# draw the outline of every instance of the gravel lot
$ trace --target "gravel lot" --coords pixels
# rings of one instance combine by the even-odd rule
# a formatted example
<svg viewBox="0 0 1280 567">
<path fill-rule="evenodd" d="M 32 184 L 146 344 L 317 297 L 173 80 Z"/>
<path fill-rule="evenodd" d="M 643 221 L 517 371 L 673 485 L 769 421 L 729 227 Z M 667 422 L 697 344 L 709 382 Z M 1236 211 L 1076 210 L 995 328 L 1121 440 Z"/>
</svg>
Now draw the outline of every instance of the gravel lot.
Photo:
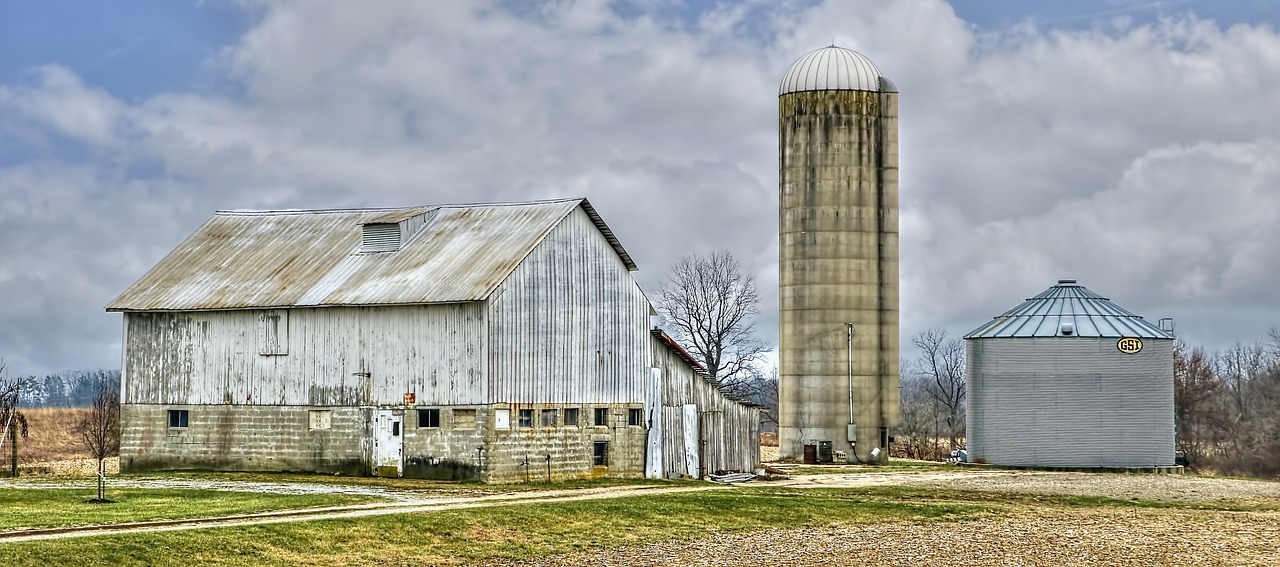
<svg viewBox="0 0 1280 567">
<path fill-rule="evenodd" d="M 660 543 L 601 552 L 587 552 L 550 558 L 532 565 L 559 566 L 584 565 L 622 566 L 639 565 L 735 566 L 740 565 L 969 565 L 1014 566 L 1099 565 L 1280 566 L 1280 511 L 1242 512 L 1148 508 L 1068 508 L 1051 505 L 958 522 L 909 523 L 720 534 L 692 542 Z M 1180 502 L 1280 505 L 1280 483 L 1170 475 L 1143 475 L 984 470 L 957 467 L 951 470 L 921 472 L 812 475 L 772 484 L 816 488 L 900 485 L 1039 494 L 1062 494 Z"/>
<path fill-rule="evenodd" d="M 1030 514 L 1003 515 L 974 521 L 919 524 L 890 524 L 723 534 L 692 542 L 652 544 L 602 552 L 570 554 L 524 565 L 561 566 L 646 566 L 669 565 L 704 566 L 771 565 L 885 565 L 922 566 L 953 565 L 1010 566 L 1106 565 L 1121 566 L 1179 565 L 1192 566 L 1274 566 L 1280 563 L 1280 512 L 1259 513 L 1179 511 L 1152 509 L 1093 509 L 1073 510 L 1049 508 Z"/>
</svg>

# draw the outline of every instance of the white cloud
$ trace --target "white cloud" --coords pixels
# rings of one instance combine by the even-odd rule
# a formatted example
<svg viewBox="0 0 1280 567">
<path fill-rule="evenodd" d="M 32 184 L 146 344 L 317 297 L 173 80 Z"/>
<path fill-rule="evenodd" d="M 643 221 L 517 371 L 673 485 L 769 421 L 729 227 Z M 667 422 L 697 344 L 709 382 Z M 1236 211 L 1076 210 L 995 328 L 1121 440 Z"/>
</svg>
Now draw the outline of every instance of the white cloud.
<svg viewBox="0 0 1280 567">
<path fill-rule="evenodd" d="M 218 208 L 378 206 L 582 195 L 590 197 L 642 268 L 639 278 L 651 290 L 680 254 L 726 248 L 738 254 L 766 292 L 760 329 L 768 340 L 776 331 L 776 83 L 792 59 L 832 41 L 866 53 L 901 88 L 903 336 L 931 326 L 964 332 L 1063 277 L 1073 277 L 1148 317 L 1178 316 L 1180 329 L 1212 344 L 1256 339 L 1277 320 L 1259 306 L 1274 305 L 1278 215 L 1274 92 L 1280 91 L 1280 37 L 1266 26 L 1222 28 L 1187 15 L 1144 26 L 1118 21 L 1079 31 L 1046 31 L 1027 26 L 981 37 L 939 0 L 743 3 L 716 8 L 691 21 L 623 14 L 604 1 L 425 3 L 405 0 L 372 5 L 335 1 L 252 3 L 255 27 L 210 63 L 236 95 L 178 91 L 129 104 L 58 67 L 39 68 L 32 85 L 0 85 L 0 136 L 29 138 L 35 155 L 18 163 L 0 158 L 0 290 L 22 301 L 0 305 L 0 333 L 0 352 L 19 373 L 117 364 L 118 322 L 102 306 Z M 79 139 L 94 151 L 63 151 L 56 137 Z"/>
<path fill-rule="evenodd" d="M 86 87 L 77 75 L 65 67 L 54 65 L 49 65 L 33 70 L 32 75 L 38 84 L 31 86 L 7 87 L 0 85 L 0 107 L 9 106 L 18 114 L 34 122 L 44 124 L 65 136 L 95 145 L 110 145 L 115 143 L 118 134 L 117 130 L 125 109 L 124 105 L 101 89 Z"/>
</svg>

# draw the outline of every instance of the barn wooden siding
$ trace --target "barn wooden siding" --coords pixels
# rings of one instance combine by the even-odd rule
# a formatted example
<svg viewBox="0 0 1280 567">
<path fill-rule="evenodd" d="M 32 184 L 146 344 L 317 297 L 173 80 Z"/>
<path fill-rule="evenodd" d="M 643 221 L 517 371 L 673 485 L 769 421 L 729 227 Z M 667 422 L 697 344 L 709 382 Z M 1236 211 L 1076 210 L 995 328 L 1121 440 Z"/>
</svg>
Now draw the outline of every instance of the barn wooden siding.
<svg viewBox="0 0 1280 567">
<path fill-rule="evenodd" d="M 662 476 L 669 478 L 710 474 L 720 471 L 753 471 L 759 463 L 759 442 L 760 408 L 739 402 L 727 396 L 704 374 L 690 366 L 677 351 L 670 347 L 657 332 L 652 337 L 652 365 L 660 373 L 661 393 L 661 412 L 653 414 L 662 426 Z M 688 431 L 684 418 L 686 405 L 696 406 L 697 434 L 692 443 L 686 442 Z M 690 463 L 695 463 L 696 473 L 689 470 Z"/>
<path fill-rule="evenodd" d="M 967 403 L 968 449 L 971 460 L 1003 465 L 1065 467 L 1145 467 L 1173 465 L 1174 455 L 1173 368 L 1173 340 L 1144 338 L 1144 348 L 1136 354 L 1126 354 L 1116 349 L 1117 338 L 1036 338 L 972 339 L 967 341 L 968 385 Z"/>
<path fill-rule="evenodd" d="M 496 403 L 618 403 L 644 400 L 650 304 L 630 274 L 629 267 L 583 208 L 576 208 L 544 238 L 489 297 L 489 402 Z"/>
<path fill-rule="evenodd" d="M 457 304 L 149 313 L 125 313 L 124 404 L 231 404 L 340 406 L 402 404 L 405 392 L 415 392 L 418 404 L 461 405 L 485 403 L 485 311 L 481 301 Z M 270 317 L 280 317 L 279 344 L 265 350 L 283 351 L 288 354 L 263 355 L 264 329 Z"/>
</svg>

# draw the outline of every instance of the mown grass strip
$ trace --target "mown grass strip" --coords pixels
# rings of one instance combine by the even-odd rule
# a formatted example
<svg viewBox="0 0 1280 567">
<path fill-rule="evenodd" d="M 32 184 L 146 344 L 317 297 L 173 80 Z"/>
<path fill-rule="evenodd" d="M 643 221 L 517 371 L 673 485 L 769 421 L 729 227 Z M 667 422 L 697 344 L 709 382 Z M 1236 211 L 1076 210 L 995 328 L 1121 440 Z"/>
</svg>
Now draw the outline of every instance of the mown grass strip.
<svg viewBox="0 0 1280 567">
<path fill-rule="evenodd" d="M 291 509 L 355 504 L 380 500 L 371 496 L 340 494 L 290 495 L 182 489 L 136 489 L 126 488 L 110 489 L 107 496 L 116 502 L 105 504 L 86 503 L 96 496 L 96 489 L 22 488 L 0 488 L 0 531 L 12 531 L 27 528 L 43 528 L 97 525 L 130 522 L 183 519 L 242 514 Z"/>
<path fill-rule="evenodd" d="M 61 562 L 121 564 L 447 564 L 462 561 L 518 561 L 577 551 L 700 537 L 712 532 L 841 524 L 968 519 L 984 514 L 993 507 L 963 503 L 920 503 L 871 498 L 845 491 L 749 489 L 712 491 L 570 502 L 556 502 L 363 518 L 142 534 L 128 534 L 61 540 L 0 544 L 0 565 L 57 564 Z"/>
</svg>

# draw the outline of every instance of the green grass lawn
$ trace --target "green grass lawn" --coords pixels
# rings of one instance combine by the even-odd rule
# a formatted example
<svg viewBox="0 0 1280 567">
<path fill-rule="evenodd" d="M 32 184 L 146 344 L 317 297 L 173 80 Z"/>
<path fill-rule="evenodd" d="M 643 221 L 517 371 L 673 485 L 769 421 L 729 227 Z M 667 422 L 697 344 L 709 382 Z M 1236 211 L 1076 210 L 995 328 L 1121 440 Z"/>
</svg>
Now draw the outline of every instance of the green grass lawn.
<svg viewBox="0 0 1280 567">
<path fill-rule="evenodd" d="M 336 494 L 284 495 L 206 490 L 109 488 L 108 497 L 117 502 L 106 504 L 93 504 L 84 502 L 97 496 L 96 489 L 30 488 L 0 488 L 0 532 L 26 528 L 43 528 L 178 519 L 241 514 L 297 508 L 354 504 L 379 500 L 368 496 Z"/>
<path fill-rule="evenodd" d="M 977 517 L 996 508 L 982 503 L 932 502 L 920 503 L 847 490 L 746 488 L 574 502 L 553 502 L 461 510 L 255 526 L 10 543 L 0 543 L 0 564 L 11 565 L 76 563 L 131 564 L 385 564 L 523 560 L 582 550 L 700 537 L 710 532 L 855 523 L 951 520 Z"/>
</svg>

